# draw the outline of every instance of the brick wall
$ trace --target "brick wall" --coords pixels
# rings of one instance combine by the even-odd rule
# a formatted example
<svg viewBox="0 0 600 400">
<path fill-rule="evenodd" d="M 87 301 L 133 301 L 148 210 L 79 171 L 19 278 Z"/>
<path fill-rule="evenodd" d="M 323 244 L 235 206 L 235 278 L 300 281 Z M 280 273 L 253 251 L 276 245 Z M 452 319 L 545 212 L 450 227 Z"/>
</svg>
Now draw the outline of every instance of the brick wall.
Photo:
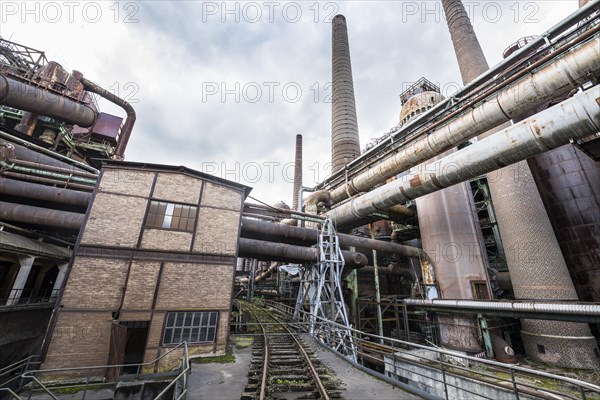
<svg viewBox="0 0 600 400">
<path fill-rule="evenodd" d="M 152 306 L 152 302 L 158 277 L 160 266 L 159 262 L 138 261 L 134 260 L 132 263 L 123 306 L 123 310 L 150 310 Z M 121 320 L 128 320 L 122 316 Z"/>
<path fill-rule="evenodd" d="M 149 196 L 155 174 L 154 172 L 150 172 L 137 170 L 113 169 L 103 169 L 102 177 L 98 189 L 99 192 L 110 192 L 125 195 L 147 197 Z"/>
<path fill-rule="evenodd" d="M 116 310 L 120 303 L 122 292 L 121 288 L 124 286 L 128 262 L 124 260 L 105 258 L 94 258 L 77 256 L 75 260 L 65 288 L 63 297 L 61 303 L 65 308 L 74 308 L 78 309 L 83 308 L 95 309 Z"/>
<path fill-rule="evenodd" d="M 162 274 L 156 307 L 160 310 L 207 310 L 228 309 L 231 295 L 233 275 L 233 265 L 206 265 L 186 263 L 166 263 Z"/>
<path fill-rule="evenodd" d="M 105 365 L 107 363 L 110 343 L 111 325 L 110 321 L 112 317 L 110 312 L 59 312 L 58 317 L 58 322 L 51 341 L 47 358 L 43 365 L 43 369 L 61 368 L 79 366 Z"/>
<path fill-rule="evenodd" d="M 137 243 L 148 201 L 147 198 L 127 196 L 120 195 L 98 191 L 94 200 L 82 238 L 81 244 L 100 246 L 134 247 Z"/>
<path fill-rule="evenodd" d="M 173 231 L 158 229 L 145 229 L 142 236 L 141 248 L 146 249 L 157 249 L 169 251 L 189 251 L 191 247 L 192 237 L 192 233 L 189 232 Z"/>
<path fill-rule="evenodd" d="M 170 173 L 159 173 L 158 175 L 153 197 L 157 199 L 175 202 L 179 202 L 193 204 L 198 204 L 198 202 L 202 181 L 199 179 L 190 177 L 185 175 Z"/>
<path fill-rule="evenodd" d="M 199 211 L 199 217 L 195 241 L 193 250 L 199 252 L 232 255 L 236 255 L 238 237 L 240 212 L 206 207 L 201 207 Z"/>
<path fill-rule="evenodd" d="M 240 210 L 242 195 L 241 193 L 230 189 L 226 187 L 217 185 L 209 182 L 206 182 L 202 197 L 202 204 L 208 206 L 220 207 L 238 211 Z"/>
<path fill-rule="evenodd" d="M 189 345 L 192 354 L 225 350 L 229 326 L 229 312 L 238 236 L 242 192 L 181 173 L 159 171 L 133 170 L 109 166 L 104 170 L 83 232 L 79 251 L 73 263 L 61 303 L 64 308 L 59 315 L 55 332 L 43 368 L 106 364 L 108 357 L 112 319 L 115 312 L 120 310 L 119 321 L 150 321 L 145 360 L 150 361 L 172 348 L 160 345 L 167 311 L 220 311 L 216 343 Z M 144 229 L 143 224 L 149 198 L 197 205 L 201 193 L 198 216 L 198 226 L 192 250 L 193 233 L 155 229 Z M 185 260 L 199 253 L 233 256 L 227 264 L 208 264 L 197 262 L 170 262 L 174 256 Z M 172 354 L 164 362 L 179 362 L 180 354 Z M 94 256 L 83 256 L 86 246 L 93 246 Z M 152 307 L 157 284 L 159 288 L 154 311 Z M 121 310 L 122 290 L 127 286 Z M 161 259 L 164 266 L 158 283 Z M 115 252 L 114 247 L 121 249 L 121 253 Z"/>
</svg>

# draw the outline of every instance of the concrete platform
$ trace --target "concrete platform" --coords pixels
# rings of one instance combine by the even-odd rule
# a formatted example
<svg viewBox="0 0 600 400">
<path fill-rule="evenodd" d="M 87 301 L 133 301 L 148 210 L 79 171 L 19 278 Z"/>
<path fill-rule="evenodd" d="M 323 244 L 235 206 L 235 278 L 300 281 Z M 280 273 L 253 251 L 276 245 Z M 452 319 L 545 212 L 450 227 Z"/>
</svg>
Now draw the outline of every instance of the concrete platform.
<svg viewBox="0 0 600 400">
<path fill-rule="evenodd" d="M 196 400 L 235 400 L 239 399 L 247 382 L 247 373 L 251 358 L 252 346 L 245 346 L 234 345 L 233 352 L 235 359 L 235 363 L 221 364 L 217 363 L 207 364 L 193 364 L 188 387 L 188 398 Z M 386 400 L 420 399 L 422 398 L 406 392 L 397 387 L 375 378 L 357 369 L 333 353 L 321 347 L 309 336 L 305 336 L 305 341 L 311 344 L 315 352 L 323 363 L 334 372 L 341 385 L 342 390 L 341 394 L 343 399 L 350 400 L 367 400 L 371 399 Z"/>
</svg>

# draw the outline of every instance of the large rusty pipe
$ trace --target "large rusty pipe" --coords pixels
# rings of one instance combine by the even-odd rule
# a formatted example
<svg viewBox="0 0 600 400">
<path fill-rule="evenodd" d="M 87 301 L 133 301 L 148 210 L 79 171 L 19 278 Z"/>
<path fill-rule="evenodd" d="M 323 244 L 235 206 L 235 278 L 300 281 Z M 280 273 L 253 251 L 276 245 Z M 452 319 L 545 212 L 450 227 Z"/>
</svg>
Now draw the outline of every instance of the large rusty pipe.
<svg viewBox="0 0 600 400">
<path fill-rule="evenodd" d="M 50 117 L 70 124 L 74 124 L 84 127 L 89 127 L 94 124 L 96 117 L 96 113 L 91 107 L 62 96 L 60 96 L 38 87 L 24 83 L 14 79 L 0 75 L 0 104 L 21 110 Z"/>
<path fill-rule="evenodd" d="M 84 220 L 84 214 L 55 210 L 44 208 L 18 204 L 11 203 L 0 201 L 0 220 L 4 221 L 19 222 L 35 225 L 39 225 L 65 229 L 74 231 L 78 231 L 82 225 Z"/>
<path fill-rule="evenodd" d="M 240 238 L 239 243 L 239 257 L 255 258 L 260 260 L 277 261 L 308 262 L 319 262 L 319 250 L 315 248 L 297 246 L 288 244 L 264 241 L 245 238 Z M 365 255 L 360 253 L 348 251 L 342 251 L 346 266 L 354 268 L 358 268 L 366 265 L 368 261 Z"/>
<path fill-rule="evenodd" d="M 536 154 L 564 145 L 570 141 L 585 137 L 600 131 L 600 88 L 598 85 L 540 113 L 519 123 L 492 135 L 470 146 L 436 161 L 418 166 L 409 176 L 393 181 L 354 199 L 328 212 L 335 223 L 341 226 L 349 226 L 362 218 L 390 207 L 419 197 L 476 177 L 528 158 Z"/>
<path fill-rule="evenodd" d="M 63 204 L 79 207 L 86 207 L 91 199 L 91 193 L 60 188 L 28 182 L 20 181 L 12 179 L 0 178 L 0 193 L 4 196 L 12 196 Z"/>
<path fill-rule="evenodd" d="M 525 76 L 479 104 L 469 108 L 444 125 L 439 127 L 365 171 L 349 179 L 347 184 L 342 185 L 331 191 L 331 202 L 335 204 L 352 195 L 368 190 L 375 185 L 470 139 L 517 116 L 522 115 L 524 111 L 534 109 L 568 93 L 589 80 L 591 76 L 598 76 L 600 72 L 600 39 L 597 33 L 594 38 L 574 48 L 555 61 Z"/>
<path fill-rule="evenodd" d="M 258 239 L 266 237 L 270 239 L 282 241 L 301 242 L 312 245 L 317 243 L 320 234 L 319 230 L 282 224 L 272 223 L 244 218 L 242 218 L 241 237 Z M 343 246 L 353 246 L 357 248 L 363 248 L 396 254 L 407 257 L 414 258 L 429 259 L 426 253 L 420 248 L 378 240 L 371 239 L 338 233 L 339 243 Z"/>
<path fill-rule="evenodd" d="M 92 173 L 83 171 L 73 168 L 67 168 L 48 165 L 42 163 L 36 162 L 27 161 L 14 158 L 11 158 L 7 160 L 10 163 L 26 167 L 30 167 L 39 170 L 54 172 L 62 173 L 91 179 L 96 180 L 99 175 Z"/>
<path fill-rule="evenodd" d="M 4 170 L 0 170 L 0 175 L 4 177 L 16 179 L 25 181 L 42 183 L 52 185 L 57 185 L 63 188 L 74 189 L 88 191 L 93 191 L 94 187 L 92 186 L 70 182 L 54 179 L 14 172 Z"/>
<path fill-rule="evenodd" d="M 514 66 L 537 51 L 539 47 L 554 40 L 562 35 L 580 22 L 589 18 L 595 11 L 593 1 L 592 4 L 588 4 L 559 22 L 527 45 L 500 62 L 474 79 L 454 94 L 453 98 L 444 100 L 415 118 L 401 127 L 396 128 L 386 140 L 380 142 L 357 157 L 354 161 L 350 163 L 349 167 L 355 167 L 358 165 L 368 165 L 370 169 L 370 163 L 362 163 L 380 152 L 385 149 L 384 148 L 397 139 L 402 137 L 409 132 L 408 128 L 415 127 L 425 122 L 439 112 L 451 106 L 454 101 L 465 97 L 486 82 L 494 78 L 498 75 Z M 323 188 L 337 179 L 343 178 L 343 171 L 339 171 L 333 174 L 316 187 L 316 190 Z"/>
<path fill-rule="evenodd" d="M 111 102 L 123 108 L 126 113 L 126 120 L 121 129 L 114 156 L 117 159 L 122 160 L 132 131 L 136 120 L 136 114 L 134 109 L 129 103 L 103 88 L 80 75 L 80 73 L 75 74 L 76 70 L 73 74 L 81 76 L 80 81 L 84 86 L 84 89 L 97 94 Z"/>
</svg>

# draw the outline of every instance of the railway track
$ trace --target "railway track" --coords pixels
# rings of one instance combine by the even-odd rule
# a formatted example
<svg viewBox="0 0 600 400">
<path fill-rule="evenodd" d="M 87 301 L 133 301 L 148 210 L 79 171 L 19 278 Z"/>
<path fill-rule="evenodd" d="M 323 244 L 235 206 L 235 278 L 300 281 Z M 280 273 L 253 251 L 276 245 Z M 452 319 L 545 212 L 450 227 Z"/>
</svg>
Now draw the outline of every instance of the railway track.
<svg viewBox="0 0 600 400">
<path fill-rule="evenodd" d="M 259 335 L 254 339 L 253 354 L 248 377 L 248 384 L 241 396 L 241 400 L 288 399 L 327 399 L 340 398 L 340 392 L 331 372 L 317 359 L 310 347 L 267 309 L 247 303 L 240 303 L 241 308 L 250 312 L 258 327 Z"/>
</svg>

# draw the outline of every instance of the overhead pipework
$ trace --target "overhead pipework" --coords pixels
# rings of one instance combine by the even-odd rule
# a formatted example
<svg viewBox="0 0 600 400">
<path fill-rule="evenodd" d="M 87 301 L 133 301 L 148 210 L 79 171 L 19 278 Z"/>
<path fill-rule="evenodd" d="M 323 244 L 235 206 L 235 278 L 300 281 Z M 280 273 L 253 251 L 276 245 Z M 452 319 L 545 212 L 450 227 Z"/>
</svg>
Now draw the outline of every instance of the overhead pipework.
<svg viewBox="0 0 600 400">
<path fill-rule="evenodd" d="M 115 151 L 113 158 L 120 160 L 124 159 L 124 154 L 132 131 L 136 120 L 136 113 L 132 106 L 126 101 L 120 98 L 114 94 L 91 81 L 83 77 L 83 75 L 77 71 L 74 71 L 73 75 L 79 78 L 79 80 L 84 86 L 85 90 L 97 94 L 111 102 L 123 108 L 127 116 L 125 122 L 121 128 Z"/>
<path fill-rule="evenodd" d="M 503 243 L 515 297 L 525 299 L 545 299 L 577 300 L 577 295 L 566 263 L 529 166 L 523 159 L 513 166 L 501 168 L 488 182 Z M 599 351 L 586 324 L 571 324 L 562 322 L 521 319 L 522 335 L 527 355 L 537 360 L 565 367 L 592 368 L 597 361 L 594 351 Z M 462 2 L 458 0 L 442 0 L 451 37 L 463 80 L 468 83 L 489 68 Z M 530 107 L 511 117 L 516 124 L 524 116 L 535 112 L 536 108 Z M 581 40 L 598 32 L 598 24 L 572 40 Z M 544 58 L 543 53 L 530 56 L 531 64 Z M 495 135 L 498 129 L 479 134 L 480 139 Z M 534 253 L 530 257 L 521 254 L 525 248 Z M 593 120 L 597 111 L 598 104 L 589 115 Z M 538 107 L 543 109 L 548 105 L 542 102 Z M 586 118 L 579 109 L 579 118 Z M 598 131 L 597 126 L 595 131 L 588 131 L 588 135 Z M 563 335 L 568 330 L 569 338 Z M 536 38 L 531 38 L 530 43 L 535 42 Z M 558 101 L 563 99 L 559 96 L 555 96 Z M 549 124 L 558 122 L 546 120 Z M 563 188 L 565 180 L 560 180 Z M 538 129 L 546 127 L 541 124 Z M 508 74 L 514 73 L 509 69 Z"/>
<path fill-rule="evenodd" d="M 84 104 L 31 85 L 12 78 L 0 75 L 0 104 L 8 106 L 17 109 L 46 116 L 63 121 L 69 124 L 74 124 L 84 127 L 89 127 L 93 125 L 96 119 L 96 112 L 90 107 Z"/>
<path fill-rule="evenodd" d="M 346 20 L 343 15 L 336 15 L 332 22 L 332 150 L 332 173 L 344 169 L 346 165 L 360 155 L 360 147 L 355 100 Z"/>
<path fill-rule="evenodd" d="M 495 110 L 485 108 L 481 110 L 485 113 L 478 118 L 478 124 L 485 124 L 484 131 L 509 120 L 524 109 L 533 109 L 548 99 L 563 96 L 589 80 L 589 76 L 598 76 L 598 43 L 588 43 L 587 49 L 592 52 L 581 52 L 568 60 L 550 68 L 534 82 L 528 82 L 527 77 L 544 66 L 551 66 L 556 60 L 596 35 L 598 16 L 594 16 L 595 8 L 589 4 L 561 21 L 520 50 L 474 79 L 452 96 L 431 109 L 416 117 L 407 124 L 393 128 L 386 138 L 348 164 L 346 171 L 334 173 L 317 186 L 316 190 L 325 189 L 332 190 L 332 200 L 336 203 L 350 195 L 360 193 L 390 177 L 372 180 L 380 175 L 378 163 L 383 160 L 388 164 L 400 147 L 406 147 L 439 125 L 445 123 L 459 114 L 470 110 L 488 98 L 495 98 L 503 91 L 501 101 L 508 102 L 508 115 L 495 116 Z M 532 64 L 528 59 L 541 53 L 547 54 Z M 570 75 L 575 71 L 574 80 L 570 82 Z M 495 118 L 488 122 L 490 111 Z M 517 100 L 516 104 L 510 104 L 511 99 Z M 360 179 L 354 180 L 356 175 L 362 175 Z M 430 140 L 431 143 L 447 143 Z M 346 188 L 343 183 L 347 180 L 349 183 Z M 554 74 L 558 80 L 553 84 Z M 460 143 L 465 141 L 464 137 L 460 137 Z M 503 109 L 507 104 L 499 104 Z M 400 172 L 396 170 L 390 176 Z M 500 122 L 493 120 L 500 117 Z M 370 171 L 371 177 L 365 176 Z M 539 95 L 546 99 L 538 99 Z M 454 143 L 445 148 L 453 147 Z M 516 81 L 521 82 L 517 87 Z M 585 65 L 578 65 L 581 61 Z"/>
<path fill-rule="evenodd" d="M 600 90 L 598 85 L 572 98 L 539 113 L 534 116 L 435 162 L 419 165 L 407 176 L 393 181 L 355 198 L 328 212 L 334 221 L 341 226 L 352 226 L 354 221 L 390 207 L 476 177 L 504 166 L 512 164 L 547 150 L 558 147 L 574 139 L 587 136 L 600 130 Z"/>
</svg>

